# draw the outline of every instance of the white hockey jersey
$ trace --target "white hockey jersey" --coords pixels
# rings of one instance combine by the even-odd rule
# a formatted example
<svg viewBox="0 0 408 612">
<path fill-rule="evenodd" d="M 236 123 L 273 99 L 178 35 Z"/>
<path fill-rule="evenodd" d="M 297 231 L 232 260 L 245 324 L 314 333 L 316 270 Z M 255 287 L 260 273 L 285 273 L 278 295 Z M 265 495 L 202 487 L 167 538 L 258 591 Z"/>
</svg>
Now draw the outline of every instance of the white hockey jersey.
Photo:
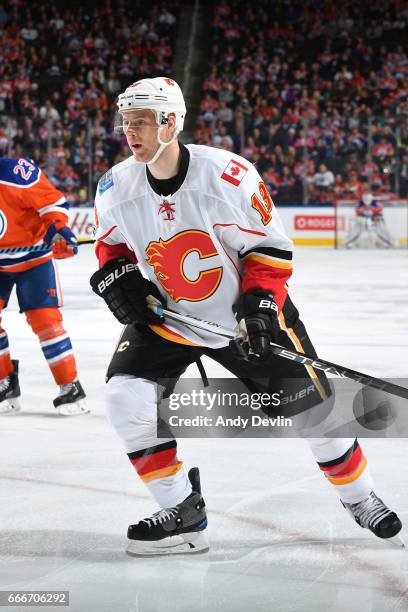
<svg viewBox="0 0 408 612">
<path fill-rule="evenodd" d="M 117 245 L 124 245 L 133 253 L 142 272 L 157 286 L 167 303 L 167 308 L 179 313 L 192 315 L 233 329 L 238 326 L 231 308 L 241 292 L 264 289 L 272 292 L 279 307 L 283 305 L 286 295 L 286 282 L 292 271 L 292 242 L 285 234 L 277 211 L 260 176 L 252 164 L 240 156 L 226 151 L 201 145 L 187 145 L 190 158 L 184 182 L 174 194 L 164 197 L 155 192 L 147 178 L 146 167 L 131 157 L 113 167 L 100 180 L 95 201 L 97 225 L 97 248 L 103 246 L 104 260 L 118 256 Z M 166 339 L 190 345 L 201 345 L 217 348 L 227 345 L 228 340 L 177 322 L 167 322 L 161 326 L 152 326 L 153 330 Z"/>
</svg>

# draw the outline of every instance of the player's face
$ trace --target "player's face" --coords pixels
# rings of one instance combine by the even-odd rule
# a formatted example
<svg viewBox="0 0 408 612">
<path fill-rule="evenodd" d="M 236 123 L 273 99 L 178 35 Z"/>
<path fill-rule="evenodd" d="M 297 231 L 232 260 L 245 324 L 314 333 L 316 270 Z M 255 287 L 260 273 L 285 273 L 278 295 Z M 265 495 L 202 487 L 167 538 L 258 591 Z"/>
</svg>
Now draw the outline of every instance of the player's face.
<svg viewBox="0 0 408 612">
<path fill-rule="evenodd" d="M 151 110 L 132 110 L 123 113 L 123 130 L 126 136 L 128 144 L 136 160 L 145 163 L 153 157 L 158 147 L 157 132 L 158 128 L 155 115 Z"/>
</svg>

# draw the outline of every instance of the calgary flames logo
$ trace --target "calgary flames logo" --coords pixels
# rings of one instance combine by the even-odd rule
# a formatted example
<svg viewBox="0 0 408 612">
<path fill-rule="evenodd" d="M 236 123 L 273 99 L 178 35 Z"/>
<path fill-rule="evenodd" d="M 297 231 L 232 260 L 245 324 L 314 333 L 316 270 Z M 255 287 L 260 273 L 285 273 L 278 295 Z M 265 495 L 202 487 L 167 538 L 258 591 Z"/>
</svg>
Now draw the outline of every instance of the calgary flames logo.
<svg viewBox="0 0 408 612">
<path fill-rule="evenodd" d="M 217 251 L 209 235 L 205 232 L 197 230 L 189 230 L 178 233 L 167 241 L 160 240 L 150 242 L 146 250 L 148 262 L 154 269 L 156 277 L 166 292 L 176 303 L 182 300 L 191 301 L 201 301 L 213 295 L 220 283 L 223 271 L 221 266 L 198 272 L 197 278 L 192 280 L 185 275 L 185 263 L 187 256 L 191 253 L 196 253 L 201 260 L 217 256 Z"/>
</svg>

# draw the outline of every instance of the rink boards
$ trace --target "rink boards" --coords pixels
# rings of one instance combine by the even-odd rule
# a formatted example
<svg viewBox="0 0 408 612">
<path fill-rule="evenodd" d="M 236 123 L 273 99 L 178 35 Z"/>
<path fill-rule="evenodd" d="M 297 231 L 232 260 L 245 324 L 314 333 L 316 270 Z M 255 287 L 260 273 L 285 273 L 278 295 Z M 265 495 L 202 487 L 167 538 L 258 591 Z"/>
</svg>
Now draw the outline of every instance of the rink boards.
<svg viewBox="0 0 408 612">
<path fill-rule="evenodd" d="M 336 210 L 334 206 L 320 205 L 277 206 L 286 231 L 297 246 L 335 246 L 336 240 Z M 386 204 L 384 210 L 385 222 L 390 233 L 398 246 L 403 248 L 408 246 L 408 203 L 405 199 L 395 202 Z M 91 206 L 73 208 L 69 211 L 71 227 L 80 240 L 92 238 L 94 229 L 94 212 Z M 354 203 L 344 201 L 339 203 L 337 210 L 337 226 L 339 235 L 344 234 L 347 230 L 350 220 L 354 218 Z"/>
</svg>

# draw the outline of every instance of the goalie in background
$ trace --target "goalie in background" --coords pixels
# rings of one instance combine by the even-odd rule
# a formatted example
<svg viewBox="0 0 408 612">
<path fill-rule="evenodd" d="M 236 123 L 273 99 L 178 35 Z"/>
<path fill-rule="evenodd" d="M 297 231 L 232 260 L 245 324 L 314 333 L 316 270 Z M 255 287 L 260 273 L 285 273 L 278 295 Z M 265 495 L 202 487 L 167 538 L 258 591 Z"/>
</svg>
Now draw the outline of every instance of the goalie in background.
<svg viewBox="0 0 408 612">
<path fill-rule="evenodd" d="M 365 185 L 363 194 L 355 209 L 356 217 L 351 221 L 349 231 L 346 238 L 345 245 L 347 249 L 357 246 L 357 241 L 362 240 L 362 246 L 373 247 L 378 245 L 387 248 L 391 248 L 396 245 L 386 226 L 383 213 L 384 208 L 382 204 L 379 200 L 375 199 L 370 189 L 369 185 Z"/>
<path fill-rule="evenodd" d="M 20 312 L 25 314 L 28 323 L 38 338 L 44 355 L 56 383 L 59 387 L 59 393 L 52 403 L 61 415 L 81 414 L 88 411 L 84 403 L 85 394 L 77 377 L 76 364 L 70 339 L 62 324 L 62 297 L 54 259 L 63 259 L 75 255 L 78 249 L 77 240 L 68 225 L 67 203 L 62 193 L 53 186 L 38 166 L 29 158 L 0 158 L 0 312 L 6 308 L 12 291 L 15 285 Z M 18 361 L 10 358 L 8 335 L 0 325 L 0 413 L 18 413 L 20 392 L 18 373 Z"/>
</svg>

